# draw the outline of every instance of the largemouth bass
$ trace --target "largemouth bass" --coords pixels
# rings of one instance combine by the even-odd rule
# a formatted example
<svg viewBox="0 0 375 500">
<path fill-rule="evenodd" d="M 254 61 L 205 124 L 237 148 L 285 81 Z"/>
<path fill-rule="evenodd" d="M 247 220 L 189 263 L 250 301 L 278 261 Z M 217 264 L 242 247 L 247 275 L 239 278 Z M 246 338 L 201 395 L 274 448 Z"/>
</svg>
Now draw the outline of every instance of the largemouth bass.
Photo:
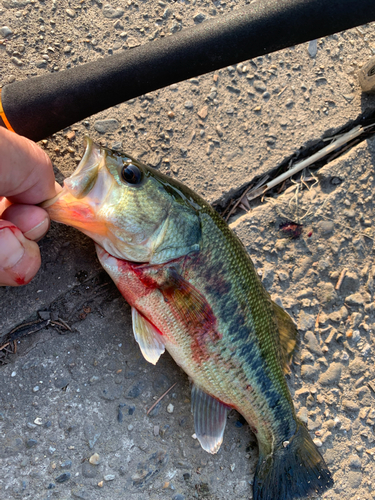
<svg viewBox="0 0 375 500">
<path fill-rule="evenodd" d="M 165 348 L 193 381 L 191 402 L 196 435 L 203 448 L 210 453 L 216 453 L 221 445 L 229 409 L 234 408 L 246 419 L 258 439 L 259 457 L 253 487 L 253 499 L 258 500 L 288 500 L 323 492 L 333 484 L 330 472 L 302 422 L 296 416 L 284 374 L 290 363 L 297 345 L 297 329 L 288 314 L 272 301 L 264 288 L 244 247 L 222 219 L 200 196 L 178 182 L 128 156 L 99 146 L 87 139 L 86 152 L 76 171 L 65 182 L 61 193 L 44 204 L 52 220 L 73 226 L 95 240 L 99 260 L 132 308 L 133 332 L 145 359 L 155 365 Z"/>
</svg>

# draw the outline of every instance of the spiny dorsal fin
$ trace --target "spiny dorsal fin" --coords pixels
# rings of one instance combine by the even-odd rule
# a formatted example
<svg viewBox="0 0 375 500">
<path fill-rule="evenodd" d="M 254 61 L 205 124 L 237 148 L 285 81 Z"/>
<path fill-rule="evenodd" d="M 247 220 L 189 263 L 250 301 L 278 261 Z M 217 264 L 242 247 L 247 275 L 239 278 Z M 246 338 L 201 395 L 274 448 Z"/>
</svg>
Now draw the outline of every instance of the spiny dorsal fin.
<svg viewBox="0 0 375 500">
<path fill-rule="evenodd" d="M 194 385 L 193 384 L 192 390 L 191 403 L 191 407 L 194 418 L 195 433 L 203 449 L 212 454 L 216 454 L 222 443 L 229 407 L 219 401 Z"/>
<path fill-rule="evenodd" d="M 282 365 L 285 373 L 289 373 L 290 369 L 289 368 L 293 360 L 293 358 L 298 349 L 298 331 L 296 326 L 290 316 L 284 309 L 274 302 L 272 302 L 279 333 Z"/>
<path fill-rule="evenodd" d="M 132 307 L 133 332 L 134 332 L 135 339 L 139 345 L 144 358 L 149 362 L 155 365 L 161 355 L 166 350 L 163 342 L 163 338 L 153 325 L 143 316 L 138 312 L 136 308 Z"/>
</svg>

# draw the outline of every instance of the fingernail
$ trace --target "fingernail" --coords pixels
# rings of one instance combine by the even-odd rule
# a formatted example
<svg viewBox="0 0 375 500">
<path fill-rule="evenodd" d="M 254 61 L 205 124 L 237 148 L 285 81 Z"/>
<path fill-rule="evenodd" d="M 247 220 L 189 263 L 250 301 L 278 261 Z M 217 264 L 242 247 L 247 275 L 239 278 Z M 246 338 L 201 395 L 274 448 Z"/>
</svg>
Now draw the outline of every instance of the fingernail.
<svg viewBox="0 0 375 500">
<path fill-rule="evenodd" d="M 24 248 L 16 237 L 13 233 L 9 228 L 5 228 L 0 231 L 0 265 L 3 269 L 7 269 L 11 268 L 16 265 L 23 256 L 25 252 Z"/>
<path fill-rule="evenodd" d="M 26 232 L 24 234 L 25 237 L 31 240 L 35 241 L 39 239 L 44 236 L 48 229 L 49 221 L 48 217 L 47 216 L 44 220 Z"/>
</svg>

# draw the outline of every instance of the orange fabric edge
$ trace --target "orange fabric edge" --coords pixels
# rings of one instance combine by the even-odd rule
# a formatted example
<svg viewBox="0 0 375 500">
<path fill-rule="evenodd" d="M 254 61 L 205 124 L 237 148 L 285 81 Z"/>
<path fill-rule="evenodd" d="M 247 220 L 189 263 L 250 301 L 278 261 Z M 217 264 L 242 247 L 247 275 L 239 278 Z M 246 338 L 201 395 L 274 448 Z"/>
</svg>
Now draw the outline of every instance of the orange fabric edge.
<svg viewBox="0 0 375 500">
<path fill-rule="evenodd" d="M 1 96 L 1 88 L 0 91 L 0 116 L 2 119 L 7 129 L 13 132 L 15 132 L 8 120 L 6 116 L 2 105 Z"/>
</svg>

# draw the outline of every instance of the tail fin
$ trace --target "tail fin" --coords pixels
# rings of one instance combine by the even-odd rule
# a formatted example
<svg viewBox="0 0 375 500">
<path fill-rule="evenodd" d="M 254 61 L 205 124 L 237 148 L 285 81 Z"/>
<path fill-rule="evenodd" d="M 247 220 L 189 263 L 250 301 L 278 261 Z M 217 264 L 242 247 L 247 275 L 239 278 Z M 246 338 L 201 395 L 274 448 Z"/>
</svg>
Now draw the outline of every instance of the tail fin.
<svg viewBox="0 0 375 500">
<path fill-rule="evenodd" d="M 291 440 L 282 444 L 273 454 L 266 457 L 260 455 L 255 475 L 253 493 L 253 500 L 290 500 L 308 496 L 314 493 L 322 493 L 333 485 L 333 480 L 325 462 L 313 442 L 307 430 L 302 422 L 298 422 L 297 431 Z"/>
</svg>

